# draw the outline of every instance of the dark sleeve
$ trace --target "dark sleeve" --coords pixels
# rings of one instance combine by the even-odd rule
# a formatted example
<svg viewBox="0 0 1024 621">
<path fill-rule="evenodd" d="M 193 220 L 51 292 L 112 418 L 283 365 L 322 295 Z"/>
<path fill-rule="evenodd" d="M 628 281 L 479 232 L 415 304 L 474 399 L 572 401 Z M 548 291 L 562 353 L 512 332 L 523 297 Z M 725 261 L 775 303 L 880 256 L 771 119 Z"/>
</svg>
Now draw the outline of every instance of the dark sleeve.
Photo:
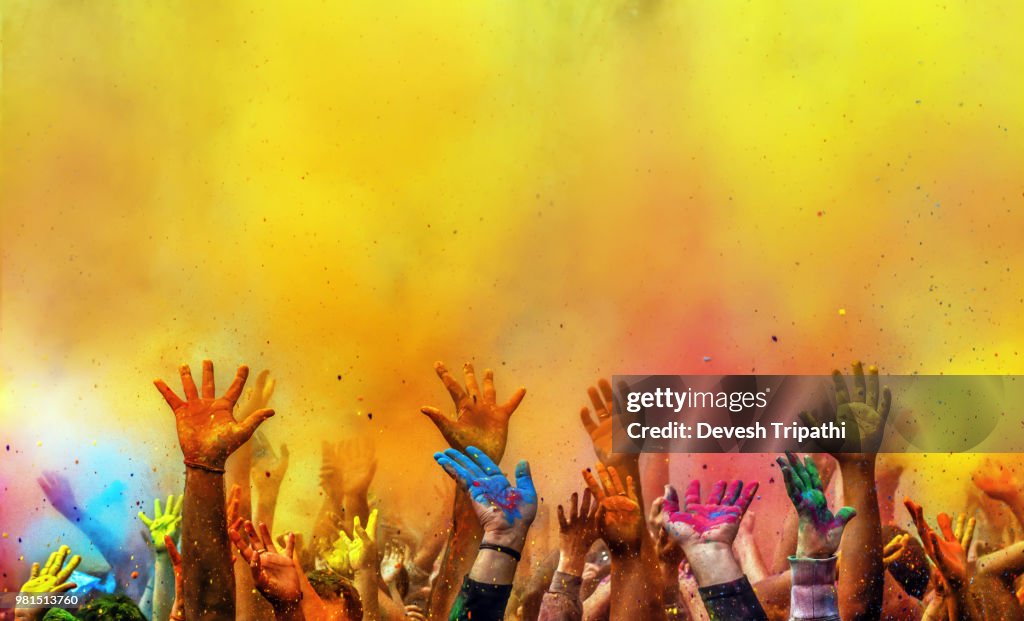
<svg viewBox="0 0 1024 621">
<path fill-rule="evenodd" d="M 464 579 L 463 584 L 450 612 L 449 621 L 503 621 L 506 606 L 512 590 L 512 585 L 493 585 L 477 582 L 470 579 L 467 575 Z"/>
<path fill-rule="evenodd" d="M 543 597 L 539 615 L 537 621 L 580 621 L 582 617 L 582 603 L 580 599 L 580 590 L 582 583 L 582 578 L 561 572 L 556 572 L 553 577 L 549 588 Z"/>
<path fill-rule="evenodd" d="M 756 596 L 746 576 L 734 581 L 707 587 L 701 587 L 699 591 L 711 621 L 767 621 L 767 617 Z"/>
</svg>

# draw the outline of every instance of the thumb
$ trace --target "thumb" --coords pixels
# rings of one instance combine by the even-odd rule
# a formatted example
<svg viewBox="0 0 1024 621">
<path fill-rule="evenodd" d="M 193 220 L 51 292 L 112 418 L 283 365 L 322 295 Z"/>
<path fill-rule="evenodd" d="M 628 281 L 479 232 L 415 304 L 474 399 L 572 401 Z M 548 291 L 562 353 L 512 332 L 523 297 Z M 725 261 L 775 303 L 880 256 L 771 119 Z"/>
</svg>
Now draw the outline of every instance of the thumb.
<svg viewBox="0 0 1024 621">
<path fill-rule="evenodd" d="M 515 469 L 516 485 L 517 489 L 528 491 L 535 495 L 536 493 L 529 464 L 526 460 L 518 462 Z"/>
<path fill-rule="evenodd" d="M 254 412 L 244 420 L 237 424 L 243 442 L 248 441 L 263 422 L 276 414 L 273 409 L 265 408 Z"/>
<path fill-rule="evenodd" d="M 858 514 L 854 508 L 848 506 L 840 509 L 837 513 L 835 517 L 838 524 L 845 527 L 846 524 Z"/>
<path fill-rule="evenodd" d="M 444 433 L 448 429 L 450 421 L 439 409 L 431 406 L 421 406 L 421 412 L 431 419 L 435 426 Z"/>
</svg>

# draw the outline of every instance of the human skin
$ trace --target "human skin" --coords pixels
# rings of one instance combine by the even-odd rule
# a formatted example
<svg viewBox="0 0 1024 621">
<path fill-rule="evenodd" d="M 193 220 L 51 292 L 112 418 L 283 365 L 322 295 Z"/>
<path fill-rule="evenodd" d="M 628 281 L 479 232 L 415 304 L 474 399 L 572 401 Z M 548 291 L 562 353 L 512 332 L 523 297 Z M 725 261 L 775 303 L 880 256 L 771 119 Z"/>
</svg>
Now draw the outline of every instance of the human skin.
<svg viewBox="0 0 1024 621">
<path fill-rule="evenodd" d="M 451 397 L 456 411 L 455 416 L 449 417 L 436 407 L 426 405 L 420 409 L 435 425 L 451 448 L 461 451 L 474 445 L 498 465 L 504 455 L 508 434 L 509 420 L 525 396 L 525 388 L 520 387 L 503 404 L 497 401 L 493 370 L 485 370 L 482 387 L 478 384 L 473 364 L 464 364 L 464 385 L 457 381 L 441 361 L 434 364 L 435 371 Z M 431 594 L 429 609 L 429 618 L 445 618 L 454 603 L 463 576 L 469 571 L 476 556 L 475 551 L 481 540 L 482 530 L 474 510 L 471 497 L 462 487 L 457 487 L 452 514 L 452 526 L 438 576 Z"/>
<path fill-rule="evenodd" d="M 243 390 L 248 374 L 248 366 L 239 367 L 234 380 L 222 397 L 216 397 L 212 362 L 203 361 L 202 392 L 197 388 L 187 364 L 179 368 L 185 399 L 181 398 L 160 379 L 153 382 L 174 414 L 179 442 L 186 467 L 185 498 L 183 505 L 182 547 L 185 612 L 188 621 L 202 621 L 218 619 L 235 620 L 235 585 L 227 530 L 224 479 L 224 469 L 228 457 L 246 442 L 263 422 L 275 414 L 272 409 L 258 409 L 241 421 L 235 419 L 232 410 Z"/>
<path fill-rule="evenodd" d="M 279 551 L 276 547 L 266 524 L 260 523 L 258 528 L 250 521 L 244 521 L 244 531 L 233 526 L 229 531 L 229 537 L 249 567 L 255 587 L 271 606 L 277 621 L 304 621 L 305 618 L 301 604 L 302 597 L 302 582 L 294 559 L 294 537 L 290 532 L 284 536 L 285 548 Z"/>
</svg>

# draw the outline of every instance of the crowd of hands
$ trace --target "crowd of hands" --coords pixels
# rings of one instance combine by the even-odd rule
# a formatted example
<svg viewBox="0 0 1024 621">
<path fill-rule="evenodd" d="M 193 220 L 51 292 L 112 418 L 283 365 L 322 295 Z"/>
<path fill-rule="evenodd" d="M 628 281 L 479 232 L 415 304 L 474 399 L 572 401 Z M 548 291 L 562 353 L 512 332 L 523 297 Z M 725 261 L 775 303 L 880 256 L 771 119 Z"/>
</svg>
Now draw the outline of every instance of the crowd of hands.
<svg viewBox="0 0 1024 621">
<path fill-rule="evenodd" d="M 956 620 L 1024 619 L 1024 541 L 973 542 L 976 516 L 931 514 L 909 498 L 903 502 L 917 533 L 908 533 L 895 526 L 893 499 L 901 471 L 876 464 L 892 400 L 888 390 L 879 387 L 878 369 L 855 363 L 850 377 L 834 371 L 835 398 L 828 411 L 803 414 L 807 422 L 846 421 L 856 450 L 767 459 L 762 478 L 781 477 L 793 506 L 778 530 L 783 534 L 773 559 L 762 558 L 752 534 L 758 481 L 688 481 L 678 489 L 668 483 L 658 498 L 643 498 L 639 455 L 612 451 L 612 418 L 622 400 L 606 379 L 591 387 L 580 417 L 597 456 L 593 466 L 582 471 L 581 491 L 557 506 L 558 544 L 549 550 L 529 537 L 540 503 L 527 462 L 502 470 L 510 419 L 525 396 L 524 388 L 499 401 L 491 370 L 480 381 L 469 363 L 460 382 L 441 362 L 434 367 L 454 403 L 454 413 L 422 407 L 450 447 L 433 458 L 455 482 L 454 498 L 413 536 L 378 514 L 369 496 L 377 465 L 372 443 L 356 440 L 322 446 L 322 503 L 310 533 L 273 533 L 277 497 L 290 459 L 286 445 L 275 451 L 260 428 L 276 412 L 268 407 L 275 382 L 263 371 L 246 391 L 248 368 L 240 367 L 228 389 L 217 396 L 212 362 L 204 361 L 198 388 L 187 365 L 180 368 L 182 395 L 158 379 L 156 386 L 173 412 L 186 475 L 183 494 L 155 500 L 152 512 L 138 514 L 148 555 L 134 554 L 80 506 L 68 481 L 57 473 L 45 473 L 38 481 L 53 507 L 83 531 L 113 569 L 119 594 L 99 596 L 78 610 L 15 609 L 18 619 L 284 620 L 521 619 L 526 621 L 728 619 Z M 82 559 L 63 545 L 42 565 L 34 563 L 22 594 L 64 592 L 77 588 L 70 578 Z M 1005 506 L 1024 525 L 1023 485 L 1006 465 L 988 463 L 972 479 L 982 495 Z M 826 494 L 832 484 L 848 506 L 831 507 Z M 667 483 L 667 460 L 655 455 L 644 468 L 661 469 Z"/>
</svg>

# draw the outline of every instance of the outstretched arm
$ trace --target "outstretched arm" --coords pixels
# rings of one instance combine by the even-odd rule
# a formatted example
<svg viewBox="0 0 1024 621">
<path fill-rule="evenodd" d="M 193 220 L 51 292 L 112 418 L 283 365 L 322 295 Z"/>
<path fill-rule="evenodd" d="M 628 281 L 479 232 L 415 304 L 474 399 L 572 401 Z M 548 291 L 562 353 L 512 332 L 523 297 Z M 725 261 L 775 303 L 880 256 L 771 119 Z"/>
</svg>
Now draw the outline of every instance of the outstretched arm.
<svg viewBox="0 0 1024 621">
<path fill-rule="evenodd" d="M 153 589 L 152 619 L 168 619 L 175 599 L 175 575 L 173 559 L 166 542 L 169 538 L 173 542 L 180 535 L 182 505 L 184 497 L 169 495 L 163 508 L 160 499 L 154 499 L 154 512 L 152 520 L 143 512 L 139 512 L 138 516 L 147 527 L 149 542 L 155 557 L 155 567 Z"/>
<path fill-rule="evenodd" d="M 202 392 L 197 388 L 187 365 L 181 367 L 180 372 L 185 398 L 181 398 L 160 379 L 154 383 L 174 413 L 177 431 L 186 469 L 185 499 L 183 505 L 182 544 L 186 617 L 191 621 L 202 621 L 210 619 L 235 619 L 234 582 L 227 531 L 224 482 L 225 463 L 229 456 L 250 438 L 261 423 L 275 413 L 269 409 L 257 410 L 244 420 L 237 422 L 231 411 L 240 396 L 248 375 L 248 368 L 243 365 L 239 368 L 234 381 L 221 398 L 215 396 L 213 363 L 207 359 L 203 364 Z"/>
<path fill-rule="evenodd" d="M 667 485 L 664 497 L 655 501 L 659 524 L 681 545 L 699 587 L 704 604 L 712 618 L 726 620 L 766 620 L 767 618 L 750 585 L 733 553 L 732 547 L 741 521 L 756 493 L 758 486 L 757 482 L 745 484 L 741 481 L 717 481 L 703 503 L 701 497 L 700 482 L 694 479 L 688 487 L 681 507 L 676 489 Z"/>
<path fill-rule="evenodd" d="M 62 545 L 58 550 L 50 555 L 46 565 L 41 568 L 38 562 L 32 565 L 30 578 L 20 589 L 20 593 L 63 593 L 75 588 L 76 584 L 68 581 L 70 577 L 81 561 L 81 557 L 77 555 L 72 556 L 69 561 L 70 548 Z M 34 621 L 41 618 L 47 610 L 43 608 L 15 608 L 15 618 L 19 621 Z M 67 559 L 67 566 L 63 565 Z"/>
<path fill-rule="evenodd" d="M 493 373 L 490 369 L 485 371 L 482 389 L 478 384 L 473 365 L 468 363 L 464 367 L 464 386 L 458 382 L 441 362 L 437 362 L 434 369 L 454 402 L 456 413 L 455 417 L 448 417 L 435 407 L 425 406 L 420 409 L 437 427 L 451 448 L 462 452 L 472 445 L 496 463 L 500 463 L 505 451 L 509 420 L 525 395 L 525 388 L 520 388 L 504 403 L 497 402 Z M 476 517 L 472 498 L 462 487 L 458 487 L 455 496 L 451 530 L 438 577 L 431 594 L 429 615 L 430 619 L 440 619 L 447 615 L 454 602 L 461 577 L 470 569 L 475 549 L 481 541 L 482 530 Z"/>
<path fill-rule="evenodd" d="M 498 621 L 504 618 L 506 605 L 511 592 L 513 579 L 524 546 L 529 528 L 536 516 L 538 499 L 528 463 L 520 460 L 515 469 L 516 484 L 514 488 L 494 461 L 478 448 L 469 445 L 464 452 L 453 449 L 435 454 L 435 459 L 471 498 L 473 510 L 483 532 L 479 550 L 448 616 L 451 621 Z"/>
<path fill-rule="evenodd" d="M 578 493 L 572 493 L 568 511 L 560 504 L 557 509 L 559 528 L 559 560 L 557 570 L 553 576 L 548 590 L 543 597 L 538 621 L 579 621 L 582 617 L 582 602 L 580 596 L 580 591 L 586 555 L 599 533 L 596 515 L 598 508 L 598 502 L 593 500 L 592 493 L 589 488 L 584 491 L 581 504 Z"/>
</svg>

